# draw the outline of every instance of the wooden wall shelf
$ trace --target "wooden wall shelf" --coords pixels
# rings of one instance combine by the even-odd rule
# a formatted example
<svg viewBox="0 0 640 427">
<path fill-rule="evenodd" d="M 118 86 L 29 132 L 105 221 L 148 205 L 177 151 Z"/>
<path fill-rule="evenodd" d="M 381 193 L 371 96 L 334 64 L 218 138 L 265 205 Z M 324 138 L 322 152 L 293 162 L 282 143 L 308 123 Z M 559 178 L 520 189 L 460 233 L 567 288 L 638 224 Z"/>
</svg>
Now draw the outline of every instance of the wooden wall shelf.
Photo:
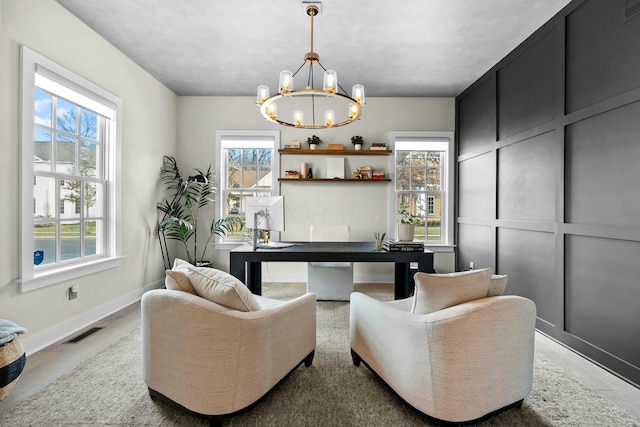
<svg viewBox="0 0 640 427">
<path fill-rule="evenodd" d="M 281 154 L 288 154 L 311 155 L 379 155 L 388 155 L 392 154 L 392 150 L 365 150 L 367 149 L 359 150 L 332 150 L 318 149 L 314 150 L 306 149 L 280 149 L 277 151 Z"/>
<path fill-rule="evenodd" d="M 355 179 L 351 178 L 345 179 L 318 178 L 278 178 L 278 182 L 298 182 L 302 183 L 309 182 L 322 182 L 329 183 L 327 182 L 338 183 L 350 182 L 363 183 L 376 183 L 391 182 L 391 179 L 387 178 L 383 179 Z"/>
</svg>

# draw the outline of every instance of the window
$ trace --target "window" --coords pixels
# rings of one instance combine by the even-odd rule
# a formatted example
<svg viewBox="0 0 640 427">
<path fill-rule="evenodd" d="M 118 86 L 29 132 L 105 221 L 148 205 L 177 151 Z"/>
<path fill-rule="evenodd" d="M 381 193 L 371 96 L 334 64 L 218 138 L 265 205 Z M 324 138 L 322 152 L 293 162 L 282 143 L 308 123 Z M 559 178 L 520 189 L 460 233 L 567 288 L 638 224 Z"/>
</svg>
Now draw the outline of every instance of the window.
<svg viewBox="0 0 640 427">
<path fill-rule="evenodd" d="M 276 149 L 279 144 L 279 131 L 217 131 L 216 136 L 216 141 L 219 148 L 218 157 L 219 161 L 216 170 L 216 174 L 219 180 L 218 197 L 218 209 L 217 214 L 220 218 L 232 216 L 237 216 L 245 219 L 245 201 L 247 197 L 280 195 L 277 180 L 279 165 Z M 223 239 L 219 242 L 230 242 L 249 239 L 248 229 L 242 232 L 230 233 Z"/>
<path fill-rule="evenodd" d="M 451 154 L 453 150 L 453 134 L 449 132 L 391 132 L 389 141 L 394 147 L 394 211 L 392 215 L 394 230 L 398 211 L 403 207 L 407 207 L 411 213 L 419 218 L 415 230 L 415 239 L 430 245 L 453 245 L 453 195 L 449 193 L 453 182 L 453 167 Z"/>
<path fill-rule="evenodd" d="M 118 200 L 119 127 L 115 125 L 120 116 L 121 100 L 88 81 L 31 50 L 23 46 L 21 51 L 22 57 L 21 190 L 21 229 L 20 278 L 16 280 L 24 292 L 119 265 Z"/>
</svg>

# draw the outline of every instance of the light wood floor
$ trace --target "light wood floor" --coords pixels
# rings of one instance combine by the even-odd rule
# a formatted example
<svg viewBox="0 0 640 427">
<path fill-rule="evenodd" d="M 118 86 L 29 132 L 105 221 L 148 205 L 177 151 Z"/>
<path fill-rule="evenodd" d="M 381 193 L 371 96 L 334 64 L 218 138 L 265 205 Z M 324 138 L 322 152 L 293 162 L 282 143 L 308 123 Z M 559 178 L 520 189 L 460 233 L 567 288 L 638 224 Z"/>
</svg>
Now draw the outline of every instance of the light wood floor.
<svg viewBox="0 0 640 427">
<path fill-rule="evenodd" d="M 99 331 L 76 343 L 69 343 L 65 340 L 28 357 L 25 369 L 15 386 L 6 398 L 0 404 L 0 415 L 7 411 L 61 376 L 75 368 L 87 359 L 100 352 L 140 325 L 140 304 L 136 303 L 96 323 L 91 327 L 103 327 Z M 536 333 L 536 350 L 562 367 L 566 372 L 588 388 L 599 394 L 640 421 L 640 389 L 635 387 L 540 333 Z M 388 290 L 392 293 L 392 285 L 356 284 L 356 290 Z M 304 284 L 270 284 L 264 287 L 264 295 L 268 296 L 269 286 L 289 286 L 304 293 Z"/>
</svg>

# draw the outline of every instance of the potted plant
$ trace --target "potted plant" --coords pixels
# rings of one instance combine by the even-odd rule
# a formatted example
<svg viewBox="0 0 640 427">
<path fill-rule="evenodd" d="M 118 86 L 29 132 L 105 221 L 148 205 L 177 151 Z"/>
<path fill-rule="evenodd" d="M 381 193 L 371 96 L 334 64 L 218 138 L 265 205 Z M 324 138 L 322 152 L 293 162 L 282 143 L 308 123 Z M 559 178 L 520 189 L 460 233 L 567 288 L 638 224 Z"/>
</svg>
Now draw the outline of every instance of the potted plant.
<svg viewBox="0 0 640 427">
<path fill-rule="evenodd" d="M 203 246 L 199 246 L 199 219 L 202 209 L 215 203 L 214 196 L 217 190 L 211 170 L 211 164 L 206 171 L 196 168 L 197 174 L 183 179 L 174 156 L 164 156 L 159 180 L 164 184 L 168 196 L 157 205 L 158 210 L 164 214 L 157 224 L 157 233 L 166 270 L 172 267 L 166 239 L 179 240 L 184 246 L 188 263 L 196 265 L 205 265 L 210 264 L 204 260 L 207 247 L 214 235 L 225 236 L 229 231 L 242 229 L 244 224 L 240 217 L 227 217 L 212 221 L 207 230 L 207 235 Z"/>
<path fill-rule="evenodd" d="M 413 214 L 408 206 L 403 206 L 397 213 L 400 221 L 398 225 L 398 240 L 405 242 L 414 240 L 415 226 L 417 224 L 419 224 L 421 218 Z"/>
<path fill-rule="evenodd" d="M 355 150 L 361 150 L 363 143 L 363 137 L 361 136 L 353 136 L 352 138 L 351 136 L 351 141 L 354 146 Z"/>
<path fill-rule="evenodd" d="M 314 135 L 311 136 L 313 137 L 308 138 L 307 141 L 311 150 L 314 150 L 318 147 L 316 146 L 322 143 L 322 141 L 318 136 Z"/>
</svg>

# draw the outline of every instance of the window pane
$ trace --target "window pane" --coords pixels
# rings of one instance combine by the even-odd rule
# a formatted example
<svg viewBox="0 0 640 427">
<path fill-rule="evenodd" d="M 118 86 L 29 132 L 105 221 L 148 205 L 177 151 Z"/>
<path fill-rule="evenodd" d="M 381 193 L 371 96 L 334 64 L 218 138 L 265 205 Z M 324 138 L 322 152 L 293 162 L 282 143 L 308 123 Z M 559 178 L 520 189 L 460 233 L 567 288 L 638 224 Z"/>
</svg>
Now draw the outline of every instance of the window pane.
<svg viewBox="0 0 640 427">
<path fill-rule="evenodd" d="M 97 244 L 99 240 L 98 237 L 102 235 L 102 221 L 91 220 L 89 221 L 84 221 L 85 256 L 100 254 L 102 253 L 101 245 Z"/>
<path fill-rule="evenodd" d="M 426 163 L 425 157 L 425 152 L 421 151 L 416 151 L 418 152 L 411 152 L 411 162 L 412 166 L 417 167 L 424 167 Z"/>
<path fill-rule="evenodd" d="M 259 179 L 257 187 L 262 188 L 271 188 L 272 184 L 271 175 L 271 149 L 257 149 L 259 171 L 258 169 L 258 179 Z"/>
<path fill-rule="evenodd" d="M 97 141 L 97 136 L 98 116 L 93 112 L 81 108 L 80 136 L 92 139 Z"/>
<path fill-rule="evenodd" d="M 85 208 L 85 213 L 84 211 L 86 217 L 102 217 L 105 215 L 104 212 L 103 202 L 104 198 L 104 185 L 97 183 L 86 183 L 85 186 L 84 202 Z"/>
<path fill-rule="evenodd" d="M 34 188 L 34 202 L 35 208 L 34 215 L 34 219 L 43 219 L 54 218 L 56 206 L 55 200 L 56 194 L 56 178 L 51 178 L 38 176 Z"/>
<path fill-rule="evenodd" d="M 61 261 L 67 260 L 80 257 L 80 223 L 76 221 L 74 222 L 61 222 L 60 229 L 60 257 Z"/>
<path fill-rule="evenodd" d="M 241 169 L 242 173 L 242 188 L 256 188 L 258 183 L 257 166 L 257 150 L 251 149 L 243 149 L 243 164 Z"/>
<path fill-rule="evenodd" d="M 56 165 L 55 172 L 75 174 L 75 156 L 76 140 L 67 136 L 59 134 L 56 134 Z"/>
<path fill-rule="evenodd" d="M 51 150 L 52 146 L 51 141 L 51 131 L 37 127 L 34 130 L 34 171 L 51 171 Z"/>
<path fill-rule="evenodd" d="M 431 168 L 426 172 L 428 173 L 427 180 L 427 186 L 426 188 L 430 190 L 435 191 L 441 190 L 441 168 Z"/>
<path fill-rule="evenodd" d="M 402 167 L 400 168 L 396 168 L 396 190 L 410 190 L 410 168 L 406 167 Z"/>
<path fill-rule="evenodd" d="M 72 134 L 76 134 L 77 130 L 77 120 L 76 122 L 77 114 L 77 109 L 76 105 L 67 101 L 63 99 L 57 98 L 56 121 L 56 129 L 64 131 Z"/>
<path fill-rule="evenodd" d="M 80 216 L 76 211 L 75 207 L 81 204 L 81 181 L 75 180 L 63 180 L 64 184 L 60 189 L 61 197 L 61 203 L 64 203 L 64 213 L 62 207 L 60 212 L 62 218 L 76 218 Z"/>
<path fill-rule="evenodd" d="M 80 175 L 82 176 L 97 177 L 98 156 L 97 145 L 86 141 L 82 141 L 80 149 Z"/>
<path fill-rule="evenodd" d="M 47 222 L 43 223 L 34 223 L 34 265 L 44 265 L 54 263 L 56 260 L 56 248 L 55 227 L 55 223 L 51 222 Z"/>
<path fill-rule="evenodd" d="M 411 179 L 411 190 L 426 190 L 426 174 L 424 168 L 412 168 Z"/>
<path fill-rule="evenodd" d="M 47 127 L 51 127 L 52 121 L 51 119 L 52 115 L 52 98 L 51 94 L 42 90 L 38 88 L 35 88 L 34 95 L 34 117 L 36 125 L 42 125 Z"/>
<path fill-rule="evenodd" d="M 410 153 L 405 151 L 400 151 L 396 153 L 396 165 L 399 166 L 410 166 Z"/>
<path fill-rule="evenodd" d="M 242 193 L 236 192 L 231 193 L 227 193 L 226 202 L 226 215 L 231 215 L 240 214 L 241 203 L 241 199 Z"/>
</svg>

